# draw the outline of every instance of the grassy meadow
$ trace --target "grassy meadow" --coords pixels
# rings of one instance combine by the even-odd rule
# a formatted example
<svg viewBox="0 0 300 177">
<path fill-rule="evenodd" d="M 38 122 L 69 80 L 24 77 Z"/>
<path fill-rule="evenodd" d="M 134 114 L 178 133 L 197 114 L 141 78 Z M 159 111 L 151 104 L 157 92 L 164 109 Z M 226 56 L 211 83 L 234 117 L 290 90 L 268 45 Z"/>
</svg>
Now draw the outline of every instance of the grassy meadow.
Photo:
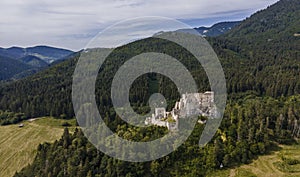
<svg viewBox="0 0 300 177">
<path fill-rule="evenodd" d="M 25 121 L 21 123 L 25 125 L 21 129 L 18 124 L 16 125 L 0 126 L 0 177 L 9 177 L 13 176 L 15 172 L 20 170 L 26 166 L 34 160 L 35 155 L 37 147 L 40 143 L 47 142 L 52 142 L 58 139 L 62 136 L 64 127 L 63 128 L 62 124 L 67 122 L 72 125 L 71 130 L 75 128 L 75 120 L 62 120 L 50 118 L 39 118 L 32 121 Z"/>
<path fill-rule="evenodd" d="M 215 172 L 209 175 L 209 177 L 266 177 L 300 177 L 300 145 L 299 144 L 295 145 L 280 145 L 280 150 L 272 152 L 267 155 L 260 156 L 255 160 L 249 164 L 243 165 L 239 167 L 232 169 L 226 169 Z M 287 159 L 289 160 L 282 160 Z"/>
</svg>

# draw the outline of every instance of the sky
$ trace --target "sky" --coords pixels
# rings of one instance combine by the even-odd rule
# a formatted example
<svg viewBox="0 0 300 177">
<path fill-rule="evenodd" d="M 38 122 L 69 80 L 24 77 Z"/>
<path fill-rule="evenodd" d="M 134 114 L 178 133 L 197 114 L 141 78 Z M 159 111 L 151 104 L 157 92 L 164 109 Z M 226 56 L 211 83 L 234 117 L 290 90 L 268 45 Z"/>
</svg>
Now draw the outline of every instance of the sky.
<svg viewBox="0 0 300 177">
<path fill-rule="evenodd" d="M 181 0 L 88 0 L 1 0 L 0 5 L 0 46 L 5 48 L 15 46 L 26 47 L 40 45 L 46 45 L 64 48 L 76 51 L 84 48 L 94 36 L 108 27 L 120 21 L 132 18 L 147 16 L 158 16 L 176 19 L 193 27 L 208 26 L 221 21 L 231 21 L 242 20 L 259 10 L 263 9 L 279 0 Z"/>
</svg>

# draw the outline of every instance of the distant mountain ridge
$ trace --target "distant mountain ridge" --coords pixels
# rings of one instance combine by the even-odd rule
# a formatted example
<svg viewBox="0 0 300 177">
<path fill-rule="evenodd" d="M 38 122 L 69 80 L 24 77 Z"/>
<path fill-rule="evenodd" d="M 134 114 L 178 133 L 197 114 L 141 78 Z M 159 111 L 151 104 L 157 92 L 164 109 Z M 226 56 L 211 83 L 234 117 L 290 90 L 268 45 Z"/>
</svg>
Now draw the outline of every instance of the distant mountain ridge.
<svg viewBox="0 0 300 177">
<path fill-rule="evenodd" d="M 20 61 L 5 57 L 1 56 L 0 57 L 0 81 L 2 80 L 6 80 L 11 79 L 18 74 L 25 76 L 28 74 L 21 74 L 22 73 L 25 71 L 30 71 L 30 73 L 35 73 L 36 69 L 33 67 Z"/>
<path fill-rule="evenodd" d="M 31 55 L 27 55 L 19 59 L 22 61 L 22 62 L 35 67 L 44 67 L 48 66 L 48 63 L 45 61 L 36 56 Z"/>
<path fill-rule="evenodd" d="M 202 35 L 204 36 L 215 37 L 224 34 L 230 30 L 237 26 L 242 22 L 240 21 L 233 21 L 231 22 L 223 22 L 217 23 L 210 27 L 205 27 L 193 28 L 197 31 Z"/>
<path fill-rule="evenodd" d="M 0 55 L 15 59 L 19 59 L 26 56 L 34 56 L 39 58 L 49 64 L 55 61 L 63 58 L 73 53 L 73 51 L 69 50 L 52 47 L 46 46 L 36 46 L 34 47 L 23 48 L 19 47 L 3 48 L 0 49 Z"/>
<path fill-rule="evenodd" d="M 52 47 L 46 46 L 36 46 L 34 47 L 23 48 L 19 47 L 0 48 L 0 80 L 19 79 L 35 73 L 44 68 L 47 68 L 50 64 L 55 63 L 58 61 L 67 59 L 71 55 L 75 53 L 69 50 Z"/>
<path fill-rule="evenodd" d="M 216 37 L 222 35 L 226 33 L 237 26 L 242 22 L 240 21 L 233 21 L 231 22 L 220 22 L 215 24 L 210 27 L 206 27 L 202 26 L 203 27 L 194 28 L 194 30 L 190 29 L 180 29 L 176 31 L 190 33 L 195 33 L 195 30 L 201 35 L 205 37 Z"/>
</svg>

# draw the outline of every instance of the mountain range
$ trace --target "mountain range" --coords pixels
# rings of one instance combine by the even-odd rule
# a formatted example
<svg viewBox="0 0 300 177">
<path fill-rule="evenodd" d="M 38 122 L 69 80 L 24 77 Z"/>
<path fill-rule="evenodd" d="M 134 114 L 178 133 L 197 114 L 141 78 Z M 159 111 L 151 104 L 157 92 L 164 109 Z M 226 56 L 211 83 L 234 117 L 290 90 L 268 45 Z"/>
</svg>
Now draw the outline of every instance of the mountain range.
<svg viewBox="0 0 300 177">
<path fill-rule="evenodd" d="M 18 47 L 4 48 L 0 48 L 0 56 L 4 56 L 15 59 L 22 59 L 23 57 L 32 56 L 33 56 L 49 64 L 55 61 L 63 58 L 73 53 L 74 52 L 69 50 L 57 48 L 46 46 L 34 46 L 36 47 L 32 47 L 24 48 Z"/>
<path fill-rule="evenodd" d="M 0 48 L 0 80 L 4 80 L 22 78 L 29 75 L 35 73 L 41 69 L 48 67 L 52 63 L 64 59 L 75 52 L 69 50 L 57 48 L 46 46 L 35 46 L 37 47 L 20 48 L 22 47 Z"/>
<path fill-rule="evenodd" d="M 214 37 L 224 34 L 237 26 L 242 22 L 240 21 L 235 21 L 231 22 L 221 22 L 213 25 L 213 26 L 209 27 L 205 27 L 193 28 L 197 31 L 203 36 Z"/>
<path fill-rule="evenodd" d="M 42 69 L 47 68 L 51 64 L 55 64 L 64 59 L 70 58 L 70 55 L 75 52 L 69 50 L 57 48 L 46 46 L 36 46 L 34 47 L 23 48 L 19 47 L 0 48 L 0 80 L 20 79 L 38 72 Z M 218 23 L 210 27 L 203 27 L 195 28 L 201 35 L 206 36 L 213 37 L 221 35 L 227 32 L 239 24 L 240 24 L 240 20 L 236 22 L 224 22 Z"/>
</svg>

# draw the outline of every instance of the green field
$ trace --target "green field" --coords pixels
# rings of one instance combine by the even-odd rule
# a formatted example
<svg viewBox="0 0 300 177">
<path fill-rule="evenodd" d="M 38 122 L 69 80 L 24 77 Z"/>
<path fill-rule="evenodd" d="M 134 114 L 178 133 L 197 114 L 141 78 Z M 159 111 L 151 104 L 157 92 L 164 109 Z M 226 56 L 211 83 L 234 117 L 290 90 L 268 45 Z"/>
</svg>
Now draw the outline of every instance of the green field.
<svg viewBox="0 0 300 177">
<path fill-rule="evenodd" d="M 261 177 L 300 177 L 300 163 L 298 164 L 290 165 L 283 162 L 282 157 L 294 160 L 300 160 L 300 144 L 296 145 L 289 146 L 285 145 L 280 145 L 281 150 L 273 152 L 271 154 L 258 157 L 258 158 L 251 163 L 246 165 L 241 166 L 233 169 L 225 169 L 211 174 L 208 176 L 215 177 L 255 177 L 253 176 Z"/>
<path fill-rule="evenodd" d="M 58 139 L 62 136 L 64 127 L 60 125 L 66 122 L 72 125 L 73 130 L 75 126 L 75 120 L 62 120 L 50 118 L 40 118 L 31 122 L 27 121 L 21 122 L 25 125 L 20 129 L 18 125 L 0 126 L 0 177 L 9 177 L 13 176 L 15 172 L 20 170 L 26 166 L 34 160 L 35 155 L 37 147 L 40 143 L 47 142 L 52 142 Z"/>
</svg>

